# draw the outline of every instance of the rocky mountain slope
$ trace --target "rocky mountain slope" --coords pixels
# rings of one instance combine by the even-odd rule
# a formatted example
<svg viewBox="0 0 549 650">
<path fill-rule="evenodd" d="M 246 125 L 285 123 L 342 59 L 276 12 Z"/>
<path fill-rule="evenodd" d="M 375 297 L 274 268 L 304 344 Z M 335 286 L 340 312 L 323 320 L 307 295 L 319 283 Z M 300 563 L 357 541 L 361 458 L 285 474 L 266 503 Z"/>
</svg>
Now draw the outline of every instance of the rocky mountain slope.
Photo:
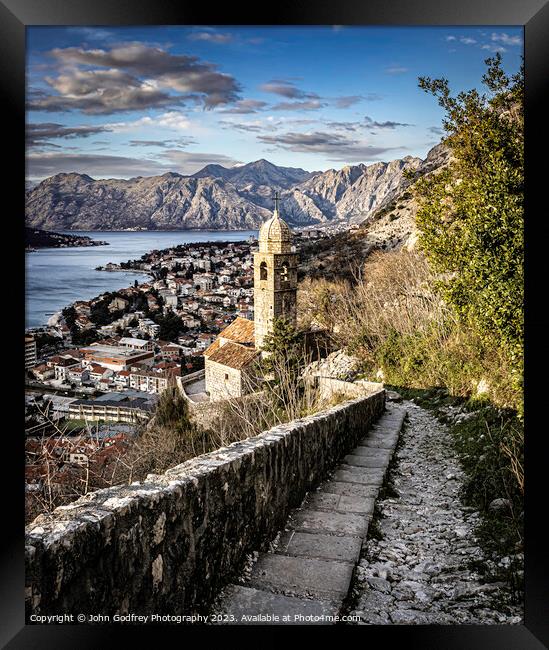
<svg viewBox="0 0 549 650">
<path fill-rule="evenodd" d="M 372 211 L 366 219 L 361 222 L 358 235 L 363 237 L 364 241 L 370 246 L 387 249 L 396 248 L 404 244 L 411 248 L 415 243 L 417 237 L 415 219 L 418 209 L 418 203 L 409 185 L 405 182 L 392 196 L 389 200 L 384 201 L 381 207 Z M 429 151 L 427 157 L 416 167 L 416 172 L 420 177 L 441 169 L 450 162 L 450 151 L 443 144 L 439 144 Z"/>
<path fill-rule="evenodd" d="M 281 212 L 293 226 L 337 222 L 357 223 L 366 219 L 401 193 L 407 183 L 403 172 L 408 169 L 418 170 L 426 161 L 408 156 L 403 159 L 366 165 L 347 166 L 342 169 L 310 173 L 298 168 L 279 167 L 263 160 L 232 168 L 226 168 L 220 165 L 209 165 L 190 177 L 170 172 L 160 176 L 138 177 L 127 180 L 107 179 L 95 180 L 85 174 L 61 173 L 46 179 L 27 192 L 26 221 L 28 226 L 50 230 L 112 230 L 132 228 L 173 230 L 186 229 L 255 229 L 272 214 L 273 192 L 278 191 L 281 196 Z"/>
<path fill-rule="evenodd" d="M 299 278 L 345 279 L 352 281 L 358 271 L 370 253 L 375 250 L 392 250 L 404 246 L 413 249 L 417 240 L 415 217 L 419 207 L 410 183 L 406 180 L 379 208 L 375 209 L 355 228 L 338 233 L 327 238 L 303 241 L 300 246 L 300 257 Z M 416 175 L 421 176 L 437 172 L 450 162 L 450 151 L 441 144 L 430 150 L 426 158 L 416 167 Z"/>
</svg>

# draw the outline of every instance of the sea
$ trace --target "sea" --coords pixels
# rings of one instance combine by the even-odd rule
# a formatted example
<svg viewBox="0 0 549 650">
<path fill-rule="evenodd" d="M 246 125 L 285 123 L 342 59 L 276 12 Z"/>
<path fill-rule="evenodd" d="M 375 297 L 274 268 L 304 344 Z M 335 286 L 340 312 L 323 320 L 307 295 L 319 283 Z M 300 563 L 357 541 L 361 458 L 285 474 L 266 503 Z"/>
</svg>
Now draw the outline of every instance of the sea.
<svg viewBox="0 0 549 650">
<path fill-rule="evenodd" d="M 164 249 L 175 245 L 194 242 L 237 241 L 247 240 L 251 235 L 257 236 L 257 231 L 203 231 L 106 231 L 78 232 L 79 235 L 86 235 L 96 240 L 107 241 L 108 245 L 87 247 L 45 248 L 26 253 L 25 306 L 26 329 L 44 326 L 52 315 L 77 300 L 88 300 L 104 292 L 117 290 L 133 285 L 135 280 L 145 282 L 150 276 L 141 273 L 121 271 L 111 272 L 94 270 L 99 266 L 103 266 L 109 262 L 117 263 L 140 258 L 144 254 L 154 249 Z M 76 234 L 74 230 L 65 234 Z"/>
</svg>

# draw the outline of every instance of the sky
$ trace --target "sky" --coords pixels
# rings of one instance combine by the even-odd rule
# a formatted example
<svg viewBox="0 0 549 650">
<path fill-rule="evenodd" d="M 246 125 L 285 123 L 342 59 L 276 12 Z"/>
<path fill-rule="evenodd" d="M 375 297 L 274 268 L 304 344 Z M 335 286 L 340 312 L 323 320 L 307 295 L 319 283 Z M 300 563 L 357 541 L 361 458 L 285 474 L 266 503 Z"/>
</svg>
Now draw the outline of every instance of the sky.
<svg viewBox="0 0 549 650">
<path fill-rule="evenodd" d="M 418 77 L 447 78 L 453 93 L 481 86 L 485 58 L 501 52 L 504 70 L 511 75 L 519 70 L 523 48 L 523 27 L 371 27 L 337 26 L 240 27 L 236 26 L 40 27 L 27 27 L 27 179 L 33 183 L 60 172 L 82 172 L 94 178 L 127 178 L 167 173 L 192 174 L 211 162 L 229 167 L 264 158 L 277 165 L 314 171 L 412 156 L 423 157 L 441 139 L 443 113 L 435 98 L 418 88 Z"/>
</svg>

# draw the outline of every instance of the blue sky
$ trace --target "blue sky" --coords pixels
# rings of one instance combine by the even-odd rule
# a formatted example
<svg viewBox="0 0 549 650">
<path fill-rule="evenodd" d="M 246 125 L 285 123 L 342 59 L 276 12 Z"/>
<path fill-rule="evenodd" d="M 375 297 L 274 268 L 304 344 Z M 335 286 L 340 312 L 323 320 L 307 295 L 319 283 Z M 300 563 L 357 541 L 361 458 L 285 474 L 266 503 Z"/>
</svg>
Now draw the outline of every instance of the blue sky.
<svg viewBox="0 0 549 650">
<path fill-rule="evenodd" d="M 27 178 L 33 182 L 59 172 L 81 172 L 96 178 L 126 178 L 176 172 L 189 175 L 210 162 L 230 166 L 265 158 L 276 164 L 313 171 L 398 158 L 408 155 L 423 157 L 440 140 L 442 113 L 435 99 L 418 88 L 417 76 L 447 77 L 454 92 L 480 86 L 486 57 L 500 51 L 505 71 L 513 75 L 520 66 L 523 44 L 522 27 L 237 27 L 27 27 Z"/>
</svg>

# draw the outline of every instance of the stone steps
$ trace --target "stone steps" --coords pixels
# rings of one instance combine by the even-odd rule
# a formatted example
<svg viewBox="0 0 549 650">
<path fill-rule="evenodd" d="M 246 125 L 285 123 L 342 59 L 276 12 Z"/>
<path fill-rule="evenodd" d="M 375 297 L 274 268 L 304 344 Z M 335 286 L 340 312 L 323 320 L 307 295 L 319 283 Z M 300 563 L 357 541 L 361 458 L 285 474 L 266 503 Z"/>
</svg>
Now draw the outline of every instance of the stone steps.
<svg viewBox="0 0 549 650">
<path fill-rule="evenodd" d="M 325 617 L 337 616 L 348 593 L 352 578 L 374 509 L 375 501 L 397 442 L 406 412 L 403 407 L 389 403 L 385 412 L 355 449 L 336 468 L 331 478 L 323 483 L 316 491 L 308 494 L 301 507 L 292 513 L 276 548 L 269 553 L 260 553 L 248 582 L 244 585 L 232 585 L 226 589 L 220 608 L 226 615 L 223 623 L 244 624 L 273 624 L 327 623 Z"/>
</svg>

